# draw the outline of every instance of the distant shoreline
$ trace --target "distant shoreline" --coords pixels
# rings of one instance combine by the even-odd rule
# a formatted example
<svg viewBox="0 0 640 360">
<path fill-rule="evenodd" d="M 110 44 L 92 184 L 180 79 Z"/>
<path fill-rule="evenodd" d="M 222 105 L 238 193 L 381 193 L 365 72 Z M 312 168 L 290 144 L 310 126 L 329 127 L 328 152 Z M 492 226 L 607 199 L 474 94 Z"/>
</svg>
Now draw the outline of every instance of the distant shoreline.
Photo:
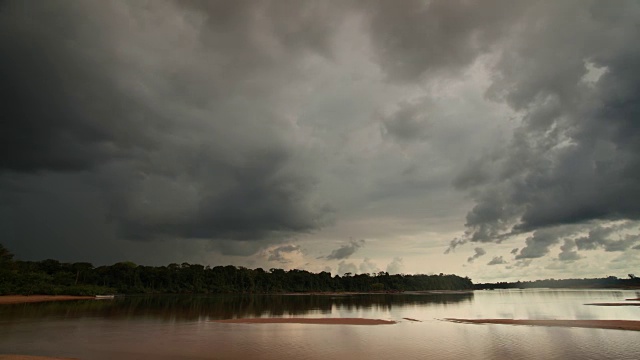
<svg viewBox="0 0 640 360">
<path fill-rule="evenodd" d="M 4 295 L 0 297 L 0 305 L 14 304 L 31 303 L 43 302 L 58 301 L 80 300 L 84 300 L 95 299 L 95 296 L 84 296 L 62 295 Z M 3 359 L 1 356 L 0 360 Z"/>
<path fill-rule="evenodd" d="M 389 325 L 396 324 L 397 321 L 376 319 L 356 318 L 241 318 L 235 319 L 212 320 L 212 322 L 221 323 L 246 324 L 285 324 L 283 323 L 292 324 L 310 324 L 333 325 Z"/>
<path fill-rule="evenodd" d="M 456 323 L 471 324 L 494 324 L 517 325 L 542 326 L 551 327 L 563 327 L 586 328 L 609 329 L 633 331 L 640 331 L 640 321 L 630 320 L 530 320 L 508 319 L 468 319 L 446 318 L 442 320 Z"/>
<path fill-rule="evenodd" d="M 347 291 L 341 292 L 332 291 L 324 292 L 294 292 L 280 293 L 266 294 L 269 295 L 303 296 L 313 295 L 314 296 L 339 296 L 362 295 L 427 295 L 450 294 L 472 294 L 475 290 L 427 290 L 423 291 L 375 291 L 351 292 Z"/>
</svg>

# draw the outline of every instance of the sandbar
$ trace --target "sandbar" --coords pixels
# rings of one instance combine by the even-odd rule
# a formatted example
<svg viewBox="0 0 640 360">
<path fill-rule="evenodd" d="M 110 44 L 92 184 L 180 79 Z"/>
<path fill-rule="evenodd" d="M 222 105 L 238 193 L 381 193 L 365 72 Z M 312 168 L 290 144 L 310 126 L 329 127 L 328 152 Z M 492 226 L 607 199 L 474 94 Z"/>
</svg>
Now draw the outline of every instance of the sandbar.
<svg viewBox="0 0 640 360">
<path fill-rule="evenodd" d="M 224 323 L 256 324 L 280 324 L 284 323 L 307 324 L 345 325 L 385 325 L 396 324 L 395 321 L 376 319 L 354 318 L 241 318 L 237 319 L 212 320 L 213 322 Z"/>
<path fill-rule="evenodd" d="M 423 321 L 411 318 L 405 317 L 403 319 L 414 322 L 421 322 Z"/>
<path fill-rule="evenodd" d="M 628 301 L 640 301 L 640 298 L 631 298 L 629 299 L 625 299 Z"/>
<path fill-rule="evenodd" d="M 587 328 L 610 329 L 640 331 L 640 321 L 624 320 L 527 320 L 505 319 L 465 319 L 447 318 L 443 320 L 459 323 L 480 324 L 496 324 L 519 325 L 544 326 L 553 327 L 570 327 Z"/>
<path fill-rule="evenodd" d="M 631 302 L 627 303 L 590 303 L 584 305 L 599 306 L 640 306 L 640 303 L 636 303 Z"/>
<path fill-rule="evenodd" d="M 96 298 L 93 296 L 82 296 L 60 295 L 31 295 L 27 296 L 23 295 L 5 295 L 0 297 L 0 305 L 7 304 L 33 303 L 36 302 L 59 301 L 77 300 L 94 299 Z"/>
</svg>

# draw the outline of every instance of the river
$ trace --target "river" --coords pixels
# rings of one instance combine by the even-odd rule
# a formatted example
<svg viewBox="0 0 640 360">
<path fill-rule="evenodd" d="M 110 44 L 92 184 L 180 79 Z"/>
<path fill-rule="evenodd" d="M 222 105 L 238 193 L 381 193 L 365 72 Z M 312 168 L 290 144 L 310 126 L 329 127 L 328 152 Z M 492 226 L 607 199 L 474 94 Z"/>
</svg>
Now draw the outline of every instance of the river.
<svg viewBox="0 0 640 360">
<path fill-rule="evenodd" d="M 135 296 L 106 300 L 93 300 L 7 305 L 0 306 L 0 354 L 43 355 L 84 359 L 406 359 L 637 359 L 640 352 L 639 333 L 635 331 L 503 325 L 460 324 L 441 320 L 447 318 L 581 319 L 640 320 L 640 306 L 593 306 L 586 303 L 617 302 L 625 303 L 625 299 L 639 297 L 639 292 L 624 290 L 568 290 L 530 289 L 484 291 L 462 294 L 393 294 L 337 296 L 322 295 L 266 295 L 244 296 L 223 295 L 201 296 Z M 398 323 L 390 325 L 243 324 L 216 323 L 211 320 L 248 317 L 363 318 L 393 320 Z"/>
</svg>

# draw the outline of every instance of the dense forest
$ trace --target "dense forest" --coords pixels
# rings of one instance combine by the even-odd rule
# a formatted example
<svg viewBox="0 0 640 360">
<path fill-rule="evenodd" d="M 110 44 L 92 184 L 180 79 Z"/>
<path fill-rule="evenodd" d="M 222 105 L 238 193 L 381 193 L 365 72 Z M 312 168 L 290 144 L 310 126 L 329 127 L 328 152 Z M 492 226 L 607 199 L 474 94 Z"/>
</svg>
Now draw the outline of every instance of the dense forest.
<svg viewBox="0 0 640 360">
<path fill-rule="evenodd" d="M 251 269 L 229 265 L 213 267 L 186 263 L 155 267 L 138 265 L 131 262 L 121 262 L 108 266 L 95 267 L 88 262 L 65 263 L 50 259 L 41 261 L 26 261 L 14 260 L 12 254 L 0 244 L 0 294 L 53 294 L 90 295 L 110 293 L 135 294 L 148 293 L 256 293 L 313 292 L 344 291 L 363 292 L 388 292 L 438 290 L 469 290 L 473 288 L 472 280 L 454 275 L 391 275 L 385 272 L 370 274 L 349 274 L 332 276 L 329 272 L 312 273 L 304 270 L 285 270 L 273 268 L 266 271 L 260 268 Z"/>
<path fill-rule="evenodd" d="M 640 279 L 630 273 L 628 278 L 618 278 L 614 276 L 610 276 L 605 278 L 564 279 L 549 279 L 530 281 L 505 282 L 487 283 L 475 284 L 473 288 L 477 290 L 486 289 L 511 289 L 518 288 L 522 289 L 531 288 L 615 288 L 640 288 Z"/>
</svg>

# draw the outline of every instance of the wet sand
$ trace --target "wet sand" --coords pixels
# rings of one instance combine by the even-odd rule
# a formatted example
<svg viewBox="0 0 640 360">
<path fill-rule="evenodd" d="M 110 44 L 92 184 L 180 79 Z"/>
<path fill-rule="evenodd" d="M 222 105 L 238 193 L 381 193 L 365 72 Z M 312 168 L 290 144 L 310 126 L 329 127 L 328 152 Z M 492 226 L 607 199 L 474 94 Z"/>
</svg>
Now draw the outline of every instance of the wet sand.
<svg viewBox="0 0 640 360">
<path fill-rule="evenodd" d="M 0 296 L 0 305 L 7 304 L 33 303 L 36 302 L 59 301 L 78 300 L 95 299 L 95 296 L 82 296 L 60 295 L 32 295 L 28 296 L 22 295 L 6 295 L 4 296 Z"/>
<path fill-rule="evenodd" d="M 640 321 L 622 320 L 526 320 L 504 319 L 465 319 L 447 318 L 443 320 L 457 323 L 480 324 L 496 324 L 519 325 L 544 326 L 551 327 L 570 327 L 587 328 L 610 329 L 636 331 L 640 331 Z"/>
<path fill-rule="evenodd" d="M 243 318 L 239 319 L 212 320 L 213 322 L 224 323 L 258 324 L 280 324 L 284 323 L 307 324 L 347 325 L 385 325 L 396 324 L 395 321 L 376 319 L 352 318 Z"/>
</svg>

